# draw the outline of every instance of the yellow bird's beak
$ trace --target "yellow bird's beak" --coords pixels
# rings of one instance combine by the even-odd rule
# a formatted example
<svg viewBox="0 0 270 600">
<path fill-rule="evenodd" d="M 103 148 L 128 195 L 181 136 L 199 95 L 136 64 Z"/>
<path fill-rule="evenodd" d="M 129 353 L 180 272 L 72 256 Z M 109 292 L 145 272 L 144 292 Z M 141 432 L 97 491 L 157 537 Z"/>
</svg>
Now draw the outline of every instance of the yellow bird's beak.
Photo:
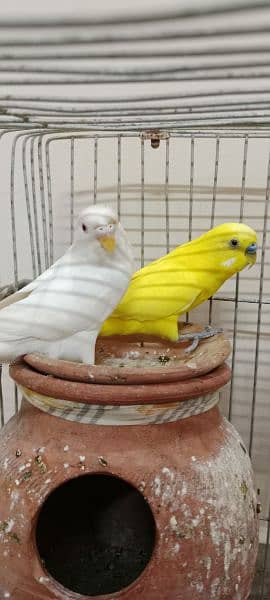
<svg viewBox="0 0 270 600">
<path fill-rule="evenodd" d="M 251 266 L 256 262 L 257 252 L 257 244 L 256 242 L 252 242 L 246 249 L 245 253 Z"/>
<path fill-rule="evenodd" d="M 111 253 L 115 250 L 116 246 L 116 242 L 115 237 L 114 235 L 108 235 L 108 234 L 99 237 L 99 241 L 101 245 L 107 252 Z"/>
</svg>

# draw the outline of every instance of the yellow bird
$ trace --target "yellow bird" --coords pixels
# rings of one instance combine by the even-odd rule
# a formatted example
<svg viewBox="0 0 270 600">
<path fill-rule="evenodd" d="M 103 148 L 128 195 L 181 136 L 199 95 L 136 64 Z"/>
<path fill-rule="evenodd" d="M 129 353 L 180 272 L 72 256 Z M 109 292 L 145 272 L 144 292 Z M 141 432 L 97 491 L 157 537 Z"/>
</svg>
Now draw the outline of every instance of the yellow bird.
<svg viewBox="0 0 270 600">
<path fill-rule="evenodd" d="M 199 334 L 191 334 L 179 336 L 178 327 L 178 320 L 182 314 L 190 311 L 214 295 L 226 280 L 247 266 L 256 263 L 257 237 L 255 231 L 243 223 L 225 223 L 214 228 L 194 240 L 179 246 L 168 254 L 146 266 L 133 274 L 130 284 L 124 296 L 112 314 L 104 323 L 100 332 L 101 336 L 137 334 L 139 333 L 155 335 L 174 341 L 191 338 L 195 340 L 189 350 L 196 348 L 200 338 L 209 337 L 220 331 L 209 328 Z"/>
</svg>

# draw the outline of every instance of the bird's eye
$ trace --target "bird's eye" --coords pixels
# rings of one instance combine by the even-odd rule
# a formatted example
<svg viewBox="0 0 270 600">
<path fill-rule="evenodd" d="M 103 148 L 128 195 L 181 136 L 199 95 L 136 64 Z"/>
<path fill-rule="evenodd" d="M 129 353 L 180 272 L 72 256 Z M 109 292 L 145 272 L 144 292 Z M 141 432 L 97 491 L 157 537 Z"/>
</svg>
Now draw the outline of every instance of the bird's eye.
<svg viewBox="0 0 270 600">
<path fill-rule="evenodd" d="M 85 232 L 87 232 L 87 227 L 83 222 L 82 226 L 82 230 Z"/>
<path fill-rule="evenodd" d="M 231 247 L 235 247 L 234 248 L 239 246 L 239 242 L 238 240 L 233 238 L 233 239 L 230 240 L 229 244 Z"/>
</svg>

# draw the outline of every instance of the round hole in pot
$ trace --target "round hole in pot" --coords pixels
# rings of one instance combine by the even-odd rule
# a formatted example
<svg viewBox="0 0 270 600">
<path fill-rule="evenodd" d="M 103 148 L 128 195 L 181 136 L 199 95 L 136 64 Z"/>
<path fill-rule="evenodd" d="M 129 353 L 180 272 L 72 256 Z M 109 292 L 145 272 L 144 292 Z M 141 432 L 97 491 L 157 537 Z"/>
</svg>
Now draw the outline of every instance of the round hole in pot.
<svg viewBox="0 0 270 600">
<path fill-rule="evenodd" d="M 85 595 L 95 596 L 114 593 L 131 584 L 142 572 L 150 560 L 155 544 L 155 523 L 151 509 L 140 492 L 124 480 L 110 475 L 90 474 L 77 477 L 64 483 L 50 494 L 40 511 L 36 531 L 36 543 L 42 561 L 47 572 L 57 581 L 69 590 Z"/>
</svg>

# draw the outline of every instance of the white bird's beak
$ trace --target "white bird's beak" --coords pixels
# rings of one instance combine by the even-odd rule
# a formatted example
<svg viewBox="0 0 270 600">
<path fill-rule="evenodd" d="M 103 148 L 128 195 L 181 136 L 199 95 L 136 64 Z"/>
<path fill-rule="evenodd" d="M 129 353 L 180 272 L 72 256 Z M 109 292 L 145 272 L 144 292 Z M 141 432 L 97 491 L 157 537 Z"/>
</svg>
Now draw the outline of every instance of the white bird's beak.
<svg viewBox="0 0 270 600">
<path fill-rule="evenodd" d="M 99 241 L 102 247 L 107 251 L 111 253 L 115 250 L 116 244 L 115 238 L 112 234 L 112 236 L 107 235 L 100 238 L 99 237 Z"/>
<path fill-rule="evenodd" d="M 97 236 L 98 240 L 103 248 L 108 252 L 111 253 L 115 250 L 116 246 L 115 233 L 115 225 L 113 224 L 108 224 L 110 225 L 99 227 L 97 230 Z"/>
</svg>

